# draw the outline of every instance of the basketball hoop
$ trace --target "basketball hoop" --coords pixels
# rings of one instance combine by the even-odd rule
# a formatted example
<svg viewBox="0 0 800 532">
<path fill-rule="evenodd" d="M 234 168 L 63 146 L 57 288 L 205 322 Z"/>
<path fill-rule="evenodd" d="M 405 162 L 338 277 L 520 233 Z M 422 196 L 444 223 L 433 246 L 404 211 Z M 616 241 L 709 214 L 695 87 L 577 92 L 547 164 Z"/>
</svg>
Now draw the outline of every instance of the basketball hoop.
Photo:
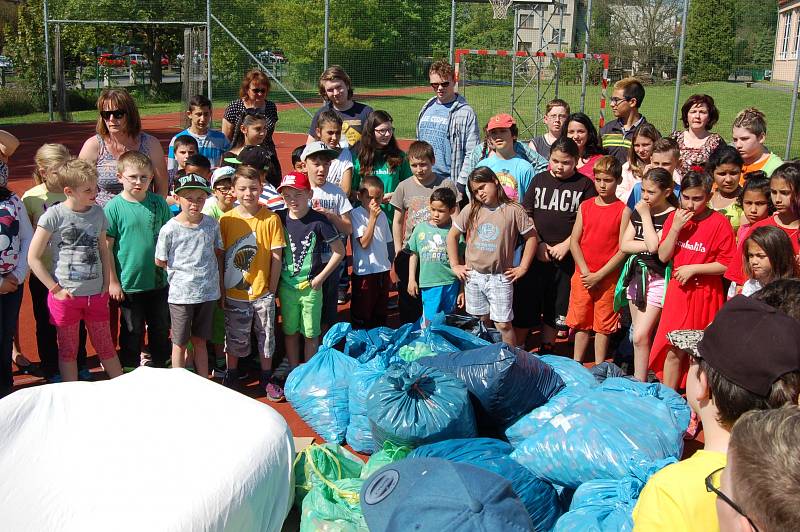
<svg viewBox="0 0 800 532">
<path fill-rule="evenodd" d="M 506 19 L 508 10 L 514 0 L 489 0 L 492 6 L 494 19 Z"/>
</svg>

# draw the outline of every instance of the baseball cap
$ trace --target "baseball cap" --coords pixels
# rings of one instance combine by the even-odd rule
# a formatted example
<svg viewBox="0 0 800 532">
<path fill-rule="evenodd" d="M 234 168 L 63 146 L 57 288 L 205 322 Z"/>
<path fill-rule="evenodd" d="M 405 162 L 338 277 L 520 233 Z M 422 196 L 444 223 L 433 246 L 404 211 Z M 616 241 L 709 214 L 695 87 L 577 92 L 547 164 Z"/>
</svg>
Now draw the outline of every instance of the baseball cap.
<svg viewBox="0 0 800 532">
<path fill-rule="evenodd" d="M 267 170 L 272 162 L 274 155 L 272 152 L 258 145 L 250 145 L 244 147 L 236 157 L 229 157 L 224 159 L 224 162 L 235 166 L 242 165 L 251 166 L 260 170 Z"/>
<path fill-rule="evenodd" d="M 757 299 L 740 295 L 730 300 L 719 310 L 711 324 L 704 330 L 679 330 L 668 333 L 667 337 L 671 344 L 699 358 L 703 358 L 712 367 L 732 382 L 750 392 L 766 398 L 769 394 L 773 383 L 788 372 L 800 370 L 800 321 Z"/>
<path fill-rule="evenodd" d="M 405 530 L 513 531 L 533 531 L 533 525 L 525 508 L 512 489 L 508 481 L 496 474 L 469 464 L 451 462 L 438 458 L 407 458 L 383 467 L 370 476 L 362 487 L 360 494 L 361 508 L 370 531 Z"/>
<path fill-rule="evenodd" d="M 190 173 L 180 177 L 177 177 L 174 189 L 174 192 L 177 193 L 183 190 L 194 189 L 202 190 L 209 194 L 212 193 L 207 179 L 195 173 Z"/>
<path fill-rule="evenodd" d="M 277 189 L 280 192 L 283 187 L 287 187 L 294 188 L 298 190 L 311 190 L 310 182 L 306 174 L 299 172 L 292 172 L 283 177 L 279 186 Z"/>
<path fill-rule="evenodd" d="M 491 117 L 488 123 L 487 127 L 487 131 L 490 131 L 494 129 L 505 128 L 509 128 L 516 123 L 512 116 L 506 113 L 502 113 Z"/>
<path fill-rule="evenodd" d="M 211 181 L 211 187 L 215 187 L 219 181 L 227 179 L 232 179 L 233 175 L 235 172 L 235 168 L 228 166 L 223 166 L 214 170 L 212 174 Z"/>
<path fill-rule="evenodd" d="M 320 153 L 328 155 L 331 159 L 335 159 L 339 156 L 338 152 L 330 148 L 324 143 L 320 141 L 315 141 L 306 145 L 301 155 L 301 161 L 305 161 L 308 156 L 315 154 L 320 154 Z"/>
</svg>

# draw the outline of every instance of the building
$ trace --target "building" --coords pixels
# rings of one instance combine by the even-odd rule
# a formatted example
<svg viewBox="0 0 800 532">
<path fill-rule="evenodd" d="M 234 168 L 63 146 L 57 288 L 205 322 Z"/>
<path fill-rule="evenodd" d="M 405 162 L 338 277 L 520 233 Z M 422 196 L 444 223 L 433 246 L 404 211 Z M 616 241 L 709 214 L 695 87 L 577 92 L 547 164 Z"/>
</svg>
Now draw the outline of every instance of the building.
<svg viewBox="0 0 800 532">
<path fill-rule="evenodd" d="M 517 0 L 514 4 L 517 8 L 517 33 L 515 39 L 517 49 L 532 52 L 542 51 L 551 52 L 561 51 L 566 52 L 576 51 L 574 47 L 579 24 L 584 13 L 584 9 L 579 0 L 541 0 L 521 1 Z"/>
<path fill-rule="evenodd" d="M 795 73 L 800 45 L 800 0 L 778 0 L 778 16 L 776 36 L 776 43 L 773 56 L 772 79 L 779 81 L 793 81 Z"/>
</svg>

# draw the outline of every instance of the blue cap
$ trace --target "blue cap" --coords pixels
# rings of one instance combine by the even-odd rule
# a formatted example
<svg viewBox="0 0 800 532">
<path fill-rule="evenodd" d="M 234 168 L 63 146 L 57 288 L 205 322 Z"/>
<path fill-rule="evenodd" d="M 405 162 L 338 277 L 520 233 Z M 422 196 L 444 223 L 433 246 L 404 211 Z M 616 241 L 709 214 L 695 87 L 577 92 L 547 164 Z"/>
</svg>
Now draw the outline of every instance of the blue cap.
<svg viewBox="0 0 800 532">
<path fill-rule="evenodd" d="M 494 473 L 468 464 L 451 462 L 438 458 L 407 458 L 383 467 L 370 476 L 363 486 L 360 495 L 361 507 L 368 526 L 372 532 L 405 530 L 429 530 L 440 532 L 448 530 L 497 532 L 502 531 L 516 532 L 533 530 L 533 525 L 525 508 L 512 489 L 508 481 Z"/>
</svg>

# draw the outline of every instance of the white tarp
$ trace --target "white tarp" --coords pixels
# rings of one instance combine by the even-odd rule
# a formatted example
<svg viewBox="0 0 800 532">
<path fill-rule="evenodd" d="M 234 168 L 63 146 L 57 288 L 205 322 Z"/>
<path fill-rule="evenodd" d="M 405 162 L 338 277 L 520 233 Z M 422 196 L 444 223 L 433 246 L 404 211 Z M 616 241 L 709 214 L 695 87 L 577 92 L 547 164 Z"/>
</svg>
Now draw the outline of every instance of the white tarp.
<svg viewBox="0 0 800 532">
<path fill-rule="evenodd" d="M 0 528 L 3 532 L 28 531 L 279 531 L 293 502 L 292 462 L 294 457 L 292 435 L 284 419 L 273 408 L 183 370 L 142 368 L 113 380 L 93 383 L 79 382 L 40 386 L 15 392 L 0 401 Z"/>
</svg>

